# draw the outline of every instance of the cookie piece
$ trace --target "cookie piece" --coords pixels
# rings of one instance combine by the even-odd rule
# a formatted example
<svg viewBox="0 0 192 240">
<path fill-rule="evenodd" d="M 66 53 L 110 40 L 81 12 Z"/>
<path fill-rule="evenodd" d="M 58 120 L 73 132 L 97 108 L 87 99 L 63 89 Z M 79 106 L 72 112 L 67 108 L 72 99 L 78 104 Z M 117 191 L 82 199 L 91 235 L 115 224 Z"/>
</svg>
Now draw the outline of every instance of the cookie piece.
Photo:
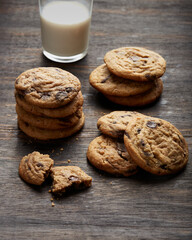
<svg viewBox="0 0 192 240">
<path fill-rule="evenodd" d="M 24 72 L 18 76 L 15 82 L 15 88 L 19 94 L 23 96 L 26 101 L 31 104 L 34 105 L 45 108 L 56 108 L 65 105 L 74 99 L 77 95 L 81 88 L 80 80 L 72 74 L 64 70 L 58 68 L 50 67 L 39 67 L 41 68 L 36 68 L 28 70 Z"/>
<path fill-rule="evenodd" d="M 90 187 L 92 182 L 92 178 L 88 175 L 80 168 L 76 166 L 60 166 L 58 167 L 53 167 L 51 170 L 51 176 L 53 179 L 52 192 L 55 194 L 61 194 L 65 192 L 70 189 L 80 190 L 81 189 L 85 188 Z"/>
<path fill-rule="evenodd" d="M 114 138 L 123 139 L 124 133 L 128 123 L 133 120 L 134 117 L 143 115 L 137 112 L 127 111 L 114 111 L 110 113 L 103 116 L 98 119 L 97 124 L 98 129 L 104 134 L 109 136 L 110 137 Z"/>
<path fill-rule="evenodd" d="M 142 106 L 147 105 L 154 102 L 160 97 L 163 90 L 163 83 L 161 79 L 157 79 L 156 81 L 155 79 L 155 86 L 150 90 L 144 93 L 138 95 L 126 97 L 118 97 L 109 95 L 105 95 L 106 99 L 107 98 L 111 101 L 118 104 L 132 107 L 135 106 Z"/>
<path fill-rule="evenodd" d="M 19 115 L 18 118 L 18 125 L 21 130 L 27 135 L 33 138 L 35 138 L 41 140 L 47 140 L 63 138 L 68 137 L 74 134 L 80 130 L 83 127 L 85 120 L 84 114 L 82 114 L 82 116 L 76 125 L 67 128 L 55 130 L 44 129 L 35 127 L 30 125 L 19 118 Z"/>
<path fill-rule="evenodd" d="M 91 164 L 95 166 L 97 168 L 111 174 L 117 175 L 121 175 L 126 177 L 135 174 L 137 171 L 137 165 L 133 162 L 126 149 L 123 142 L 119 142 L 116 140 L 104 135 L 95 138 L 89 145 L 87 153 L 87 157 Z"/>
<path fill-rule="evenodd" d="M 78 123 L 79 120 L 82 116 L 82 107 L 79 109 L 73 114 L 67 117 L 63 118 L 50 118 L 37 116 L 33 114 L 27 112 L 21 107 L 17 104 L 16 105 L 16 111 L 19 116 L 20 119 L 32 126 L 38 127 L 38 128 L 54 130 L 59 129 L 70 127 L 71 127 Z"/>
<path fill-rule="evenodd" d="M 50 170 L 54 163 L 54 161 L 46 154 L 40 154 L 39 152 L 35 151 L 23 157 L 20 163 L 19 168 L 19 174 L 22 179 L 28 183 L 36 185 L 41 185 L 45 180 L 49 174 Z"/>
<path fill-rule="evenodd" d="M 162 76 L 164 73 L 166 69 L 166 62 L 163 57 L 158 54 L 157 53 L 144 48 L 138 47 L 122 47 L 108 52 L 104 57 L 104 60 L 109 70 L 116 75 L 120 77 L 131 79 L 137 81 L 149 81 L 154 80 Z"/>
<path fill-rule="evenodd" d="M 125 132 L 124 139 L 125 145 L 129 153 L 132 158 L 140 167 L 149 172 L 153 174 L 162 175 L 170 174 L 175 173 L 179 171 L 184 168 L 187 163 L 188 159 L 188 148 L 184 138 L 177 128 L 170 123 L 164 120 L 156 118 L 150 117 L 137 117 L 127 125 Z"/>
<path fill-rule="evenodd" d="M 145 92 L 150 89 L 154 86 L 154 84 L 151 80 L 151 82 L 138 82 L 123 78 L 117 76 L 110 72 L 107 67 L 106 64 L 104 64 L 98 67 L 90 74 L 89 81 L 92 86 L 99 91 L 104 94 L 116 96 L 127 97 L 127 96 L 139 94 Z"/>
<path fill-rule="evenodd" d="M 21 106 L 24 110 L 35 115 L 45 117 L 59 118 L 63 118 L 73 114 L 74 113 L 83 105 L 83 96 L 81 91 L 79 92 L 75 98 L 71 102 L 67 104 L 62 107 L 56 108 L 41 108 L 37 106 L 29 104 L 30 103 L 26 102 L 23 96 L 17 93 L 17 90 L 15 93 L 15 97 L 17 104 Z"/>
</svg>

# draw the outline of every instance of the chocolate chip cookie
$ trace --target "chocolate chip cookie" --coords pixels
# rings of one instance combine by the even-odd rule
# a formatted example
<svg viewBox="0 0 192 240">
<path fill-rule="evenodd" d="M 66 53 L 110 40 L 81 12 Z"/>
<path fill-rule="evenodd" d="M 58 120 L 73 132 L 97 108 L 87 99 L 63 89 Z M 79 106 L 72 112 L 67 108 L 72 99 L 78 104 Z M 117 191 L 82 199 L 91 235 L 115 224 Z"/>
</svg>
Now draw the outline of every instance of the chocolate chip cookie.
<svg viewBox="0 0 192 240">
<path fill-rule="evenodd" d="M 49 174 L 50 170 L 54 163 L 54 161 L 46 154 L 39 154 L 41 153 L 34 151 L 36 152 L 31 153 L 26 156 L 23 157 L 20 163 L 19 168 L 19 174 L 22 179 L 28 183 L 36 185 L 41 185 L 45 180 Z"/>
<path fill-rule="evenodd" d="M 24 97 L 16 92 L 15 93 L 15 97 L 17 104 L 21 106 L 25 111 L 33 114 L 38 116 L 56 118 L 63 118 L 73 114 L 74 113 L 83 105 L 83 98 L 82 93 L 80 90 L 79 92 L 75 98 L 72 101 L 65 105 L 61 107 L 57 108 L 43 108 L 33 105 L 25 101 Z"/>
<path fill-rule="evenodd" d="M 59 195 L 65 192 L 70 189 L 80 190 L 81 189 L 85 188 L 90 187 L 92 182 L 92 178 L 88 175 L 80 168 L 76 166 L 61 166 L 57 167 L 53 167 L 51 170 L 51 176 L 53 179 L 52 192 L 55 194 L 59 194 Z"/>
<path fill-rule="evenodd" d="M 25 122 L 21 119 L 20 119 L 18 115 L 18 125 L 21 130 L 27 135 L 33 138 L 35 138 L 41 140 L 47 140 L 63 138 L 68 137 L 74 134 L 80 130 L 83 126 L 85 121 L 85 117 L 83 113 L 82 116 L 76 125 L 75 125 L 71 127 L 55 130 L 44 129 L 35 127 Z"/>
<path fill-rule="evenodd" d="M 163 90 L 163 83 L 161 79 L 158 79 L 154 81 L 155 84 L 153 88 L 150 90 L 144 93 L 132 96 L 124 97 L 119 97 L 108 95 L 105 94 L 105 97 L 109 99 L 111 101 L 118 104 L 132 107 L 137 106 L 142 106 L 150 104 L 154 102 L 160 97 Z"/>
<path fill-rule="evenodd" d="M 116 49 L 110 51 L 104 56 L 104 60 L 109 70 L 114 74 L 120 77 L 131 79 L 137 81 L 149 81 L 154 80 L 162 76 L 164 73 L 166 69 L 166 62 L 163 57 L 158 54 L 155 52 L 139 47 L 124 47 Z"/>
<path fill-rule="evenodd" d="M 187 163 L 188 159 L 188 147 L 186 142 L 184 138 L 177 128 L 170 123 L 164 120 L 156 118 L 150 117 L 137 117 L 128 124 L 125 131 L 124 140 L 125 145 L 130 155 L 137 165 L 149 172 L 153 174 L 161 175 L 172 174 L 177 172 L 184 168 Z"/>
<path fill-rule="evenodd" d="M 17 104 L 16 105 L 16 111 L 20 119 L 32 126 L 39 128 L 46 129 L 55 130 L 70 127 L 76 125 L 82 116 L 82 107 L 80 108 L 73 114 L 64 118 L 53 118 L 43 117 L 37 116 L 33 114 L 27 112 L 21 107 Z"/>
<path fill-rule="evenodd" d="M 143 115 L 137 112 L 127 111 L 114 111 L 110 113 L 103 116 L 98 119 L 97 124 L 98 129 L 104 134 L 109 136 L 110 137 L 114 138 L 123 139 L 124 133 L 126 128 L 130 121 L 132 121 L 134 117 Z"/>
<path fill-rule="evenodd" d="M 104 94 L 116 96 L 126 97 L 128 96 L 140 94 L 145 92 L 152 88 L 155 84 L 151 81 L 145 82 L 138 82 L 127 79 L 120 77 L 117 76 L 110 72 L 107 67 L 105 63 L 95 69 L 90 75 L 89 79 L 90 83 L 93 87 L 99 91 Z"/>
<path fill-rule="evenodd" d="M 89 145 L 87 153 L 87 157 L 91 164 L 95 166 L 97 168 L 108 173 L 116 175 L 121 175 L 126 177 L 135 174 L 137 171 L 137 166 L 133 160 L 132 160 L 125 147 L 123 142 L 119 142 L 115 139 L 113 139 L 104 135 L 95 138 Z"/>
<path fill-rule="evenodd" d="M 65 105 L 74 99 L 77 95 L 81 88 L 80 80 L 72 74 L 64 70 L 58 68 L 50 67 L 39 67 L 41 68 L 36 68 L 28 70 L 24 72 L 19 76 L 17 78 L 15 82 L 15 88 L 18 93 L 23 96 L 24 99 L 30 104 L 44 108 L 56 108 Z"/>
</svg>

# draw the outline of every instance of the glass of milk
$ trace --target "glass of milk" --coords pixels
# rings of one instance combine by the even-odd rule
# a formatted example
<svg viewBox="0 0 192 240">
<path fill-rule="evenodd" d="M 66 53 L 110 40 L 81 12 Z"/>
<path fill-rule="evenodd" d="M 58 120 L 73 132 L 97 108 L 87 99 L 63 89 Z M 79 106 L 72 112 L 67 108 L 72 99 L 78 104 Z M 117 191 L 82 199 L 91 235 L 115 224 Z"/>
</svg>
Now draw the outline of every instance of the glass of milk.
<svg viewBox="0 0 192 240">
<path fill-rule="evenodd" d="M 87 54 L 89 38 L 89 32 L 91 20 L 93 0 L 39 0 L 39 4 L 41 27 L 41 37 L 42 41 L 43 53 L 46 57 L 54 61 L 66 63 L 73 62 L 77 61 L 81 59 Z"/>
</svg>

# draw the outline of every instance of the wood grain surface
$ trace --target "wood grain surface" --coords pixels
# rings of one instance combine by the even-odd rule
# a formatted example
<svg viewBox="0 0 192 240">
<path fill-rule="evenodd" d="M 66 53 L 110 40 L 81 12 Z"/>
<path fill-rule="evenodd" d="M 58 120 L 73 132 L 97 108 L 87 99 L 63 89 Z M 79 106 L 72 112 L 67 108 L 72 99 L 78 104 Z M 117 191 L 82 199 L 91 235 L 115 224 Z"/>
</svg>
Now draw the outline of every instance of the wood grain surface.
<svg viewBox="0 0 192 240">
<path fill-rule="evenodd" d="M 192 239 L 192 108 L 192 1 L 186 0 L 95 0 L 94 3 L 88 55 L 82 60 L 76 63 L 62 64 L 51 62 L 42 55 L 38 6 L 37 1 L 21 0 L 0 0 L 0 113 L 0 239 L 4 240 L 45 239 L 133 239 L 160 239 L 187 240 Z M 89 85 L 88 79 L 91 72 L 94 68 L 103 63 L 103 58 L 106 51 L 123 46 L 139 46 L 148 48 L 161 54 L 167 60 L 167 70 L 163 77 L 164 91 L 160 100 L 152 105 L 134 110 L 170 121 L 179 129 L 184 136 L 189 146 L 189 161 L 185 170 L 176 175 L 164 177 L 153 176 L 143 171 L 134 176 L 127 178 L 117 178 L 98 171 L 87 162 L 86 153 L 90 141 L 100 134 L 96 127 L 97 119 L 104 114 L 116 110 L 129 110 L 130 108 L 119 106 L 111 103 Z M 86 122 L 82 131 L 69 138 L 46 143 L 41 143 L 30 139 L 17 128 L 17 117 L 15 112 L 14 85 L 15 78 L 22 72 L 28 69 L 40 66 L 56 66 L 71 72 L 81 80 L 84 99 L 84 110 L 86 117 Z M 55 161 L 55 165 L 77 165 L 94 178 L 91 188 L 74 194 L 70 194 L 58 200 L 54 199 L 55 207 L 51 207 L 51 195 L 48 191 L 51 185 L 49 181 L 41 187 L 32 187 L 21 180 L 18 175 L 18 167 L 21 157 L 35 150 L 49 154 Z M 70 164 L 66 161 L 70 159 Z"/>
</svg>

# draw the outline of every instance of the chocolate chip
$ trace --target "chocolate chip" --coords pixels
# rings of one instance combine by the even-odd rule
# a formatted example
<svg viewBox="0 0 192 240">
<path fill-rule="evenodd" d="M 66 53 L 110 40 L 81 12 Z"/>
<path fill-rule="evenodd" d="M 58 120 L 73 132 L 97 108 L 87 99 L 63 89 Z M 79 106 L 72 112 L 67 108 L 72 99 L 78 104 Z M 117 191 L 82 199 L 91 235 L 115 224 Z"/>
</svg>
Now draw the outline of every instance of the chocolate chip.
<svg viewBox="0 0 192 240">
<path fill-rule="evenodd" d="M 78 181 L 80 179 L 78 177 L 74 176 L 70 176 L 68 179 L 73 182 Z"/>
<path fill-rule="evenodd" d="M 59 69 L 55 68 L 56 71 L 61 72 Z"/>
<path fill-rule="evenodd" d="M 113 120 L 112 124 L 116 124 L 118 122 L 114 121 Z"/>
<path fill-rule="evenodd" d="M 141 131 L 141 129 L 139 127 L 137 130 L 138 135 Z"/>
<path fill-rule="evenodd" d="M 130 139 L 131 139 L 128 133 L 125 131 L 124 134 Z"/>
<path fill-rule="evenodd" d="M 127 115 L 122 115 L 119 117 L 123 118 L 128 116 L 131 117 L 131 115 L 129 114 L 125 114 Z"/>
<path fill-rule="evenodd" d="M 55 94 L 55 99 L 61 101 L 66 98 L 68 97 L 68 93 L 65 91 L 58 91 L 56 95 Z"/>
<path fill-rule="evenodd" d="M 140 142 L 141 146 L 143 146 L 144 148 L 145 144 L 145 143 L 143 139 L 141 139 Z"/>
<path fill-rule="evenodd" d="M 167 169 L 167 165 L 165 164 L 164 164 L 160 166 L 162 169 L 166 170 Z"/>
<path fill-rule="evenodd" d="M 109 75 L 101 81 L 101 83 L 105 83 L 111 76 L 111 74 Z"/>
<path fill-rule="evenodd" d="M 42 99 L 46 99 L 50 97 L 51 95 L 51 93 L 47 92 L 43 92 L 42 94 L 41 92 L 41 97 Z"/>
<path fill-rule="evenodd" d="M 37 163 L 36 166 L 38 167 L 42 167 L 45 166 L 41 163 Z"/>
<path fill-rule="evenodd" d="M 66 87 L 65 90 L 68 94 L 69 93 L 74 91 L 76 90 L 72 87 Z"/>
<path fill-rule="evenodd" d="M 151 80 L 151 75 L 149 74 L 145 74 L 145 78 L 149 80 Z"/>
<path fill-rule="evenodd" d="M 146 153 L 143 149 L 143 154 L 144 152 L 145 156 L 147 156 L 147 157 L 151 155 L 151 153 L 147 152 Z"/>
<path fill-rule="evenodd" d="M 146 125 L 150 128 L 156 128 L 157 127 L 157 123 L 153 121 L 148 121 Z"/>
</svg>

